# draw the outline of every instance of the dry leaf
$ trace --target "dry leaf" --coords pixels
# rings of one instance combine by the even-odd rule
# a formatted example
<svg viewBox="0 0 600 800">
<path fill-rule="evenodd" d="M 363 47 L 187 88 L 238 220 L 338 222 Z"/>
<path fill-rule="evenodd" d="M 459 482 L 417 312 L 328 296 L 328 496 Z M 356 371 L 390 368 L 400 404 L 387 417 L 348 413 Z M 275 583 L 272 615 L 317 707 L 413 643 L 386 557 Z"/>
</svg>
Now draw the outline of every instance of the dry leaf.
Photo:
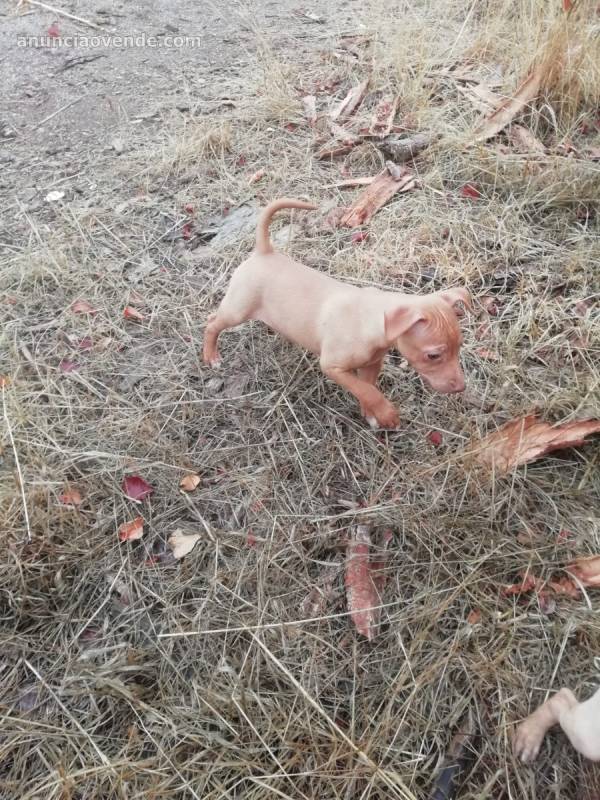
<svg viewBox="0 0 600 800">
<path fill-rule="evenodd" d="M 172 551 L 174 558 L 179 560 L 192 551 L 198 541 L 202 538 L 200 534 L 184 534 L 181 529 L 176 529 L 169 537 L 167 541 Z"/>
<path fill-rule="evenodd" d="M 361 104 L 367 91 L 370 79 L 368 78 L 359 84 L 351 89 L 343 100 L 331 111 L 330 115 L 331 119 L 335 120 L 339 118 L 344 118 L 353 114 Z"/>
<path fill-rule="evenodd" d="M 391 130 L 397 110 L 399 100 L 398 96 L 391 98 L 384 98 L 380 100 L 374 112 L 369 131 L 373 135 L 388 135 Z"/>
<path fill-rule="evenodd" d="M 259 169 L 248 178 L 248 184 L 251 185 L 258 182 L 265 177 L 266 173 L 266 169 Z"/>
<path fill-rule="evenodd" d="M 461 196 L 466 198 L 473 199 L 477 199 L 481 198 L 481 192 L 474 185 L 469 183 L 462 186 L 459 192 Z"/>
<path fill-rule="evenodd" d="M 301 101 L 304 109 L 305 116 L 310 125 L 313 126 L 315 123 L 317 118 L 316 105 L 316 95 L 308 95 L 303 97 Z"/>
<path fill-rule="evenodd" d="M 82 501 L 82 497 L 80 493 L 77 489 L 71 489 L 66 491 L 59 495 L 59 500 L 61 504 L 68 505 L 77 506 L 81 505 Z"/>
<path fill-rule="evenodd" d="M 530 131 L 523 126 L 516 124 L 512 124 L 508 131 L 508 137 L 512 144 L 516 147 L 518 151 L 534 154 L 543 155 L 546 153 L 546 149 L 542 142 Z"/>
<path fill-rule="evenodd" d="M 359 525 L 354 529 L 347 547 L 345 580 L 348 608 L 357 631 L 372 641 L 375 635 L 379 615 L 376 607 L 380 605 L 379 596 L 372 575 L 370 560 L 370 546 L 371 542 L 369 528 L 363 525 Z"/>
<path fill-rule="evenodd" d="M 478 609 L 474 609 L 470 611 L 467 617 L 468 624 L 473 625 L 477 624 L 481 621 L 482 615 L 482 611 Z"/>
<path fill-rule="evenodd" d="M 144 320 L 144 316 L 136 309 L 131 306 L 125 306 L 123 314 L 125 319 L 128 319 L 134 321 L 141 322 Z"/>
<path fill-rule="evenodd" d="M 8 386 L 11 381 L 10 377 L 6 375 L 0 375 L 0 388 L 3 389 Z"/>
<path fill-rule="evenodd" d="M 415 188 L 416 184 L 414 176 L 409 170 L 402 168 L 402 177 L 397 179 L 391 175 L 388 168 L 378 175 L 374 180 L 358 197 L 354 202 L 341 216 L 337 226 L 357 227 L 367 223 L 378 210 L 397 192 L 404 192 Z"/>
<path fill-rule="evenodd" d="M 581 583 L 583 586 L 593 588 L 600 588 L 600 556 L 592 556 L 590 557 L 583 557 L 576 560 L 567 566 L 567 570 L 573 574 Z"/>
<path fill-rule="evenodd" d="M 440 447 L 443 442 L 443 437 L 440 431 L 433 430 L 428 433 L 426 439 L 432 444 L 436 447 Z"/>
<path fill-rule="evenodd" d="M 128 523 L 125 523 L 120 526 L 118 533 L 119 540 L 124 541 L 137 540 L 142 538 L 144 532 L 143 528 L 144 522 L 143 518 L 138 516 L 133 520 Z"/>
<path fill-rule="evenodd" d="M 476 460 L 500 473 L 505 473 L 518 466 L 535 460 L 554 450 L 583 445 L 587 436 L 600 431 L 600 420 L 594 419 L 578 421 L 555 425 L 540 421 L 534 414 L 509 422 L 497 431 L 473 443 L 477 446 Z"/>
<path fill-rule="evenodd" d="M 333 184 L 333 188 L 355 188 L 361 186 L 367 186 L 373 183 L 377 176 L 373 176 L 371 177 L 364 177 L 350 178 L 335 184 Z"/>
<path fill-rule="evenodd" d="M 543 588 L 543 581 L 530 574 L 526 574 L 520 583 L 509 585 L 502 590 L 502 594 L 506 597 L 528 593 L 535 589 L 539 589 Z"/>
<path fill-rule="evenodd" d="M 190 473 L 182 478 L 179 485 L 183 490 L 187 492 L 191 492 L 200 484 L 201 480 L 200 476 L 195 473 Z"/>
<path fill-rule="evenodd" d="M 475 130 L 475 140 L 486 140 L 494 136 L 501 131 L 537 97 L 542 82 L 543 68 L 539 65 L 520 85 L 513 96 L 502 100 L 491 113 L 486 116 Z"/>
<path fill-rule="evenodd" d="M 59 364 L 59 370 L 64 373 L 69 373 L 77 370 L 80 368 L 80 364 L 77 363 L 68 359 L 62 359 Z"/>
<path fill-rule="evenodd" d="M 142 478 L 136 475 L 131 475 L 125 477 L 122 483 L 122 489 L 127 497 L 136 501 L 140 501 L 152 494 L 154 491 L 153 487 Z"/>
<path fill-rule="evenodd" d="M 98 310 L 85 300 L 80 299 L 73 302 L 70 307 L 73 312 L 79 314 L 88 314 L 92 315 L 98 313 Z"/>
<path fill-rule="evenodd" d="M 499 361 L 499 356 L 495 353 L 487 348 L 483 347 L 475 348 L 474 352 L 480 357 L 487 360 L 496 362 Z"/>
<path fill-rule="evenodd" d="M 547 585 L 555 594 L 568 596 L 574 599 L 579 599 L 581 595 L 580 589 L 578 587 L 571 579 L 564 576 L 557 580 L 550 580 Z"/>
</svg>

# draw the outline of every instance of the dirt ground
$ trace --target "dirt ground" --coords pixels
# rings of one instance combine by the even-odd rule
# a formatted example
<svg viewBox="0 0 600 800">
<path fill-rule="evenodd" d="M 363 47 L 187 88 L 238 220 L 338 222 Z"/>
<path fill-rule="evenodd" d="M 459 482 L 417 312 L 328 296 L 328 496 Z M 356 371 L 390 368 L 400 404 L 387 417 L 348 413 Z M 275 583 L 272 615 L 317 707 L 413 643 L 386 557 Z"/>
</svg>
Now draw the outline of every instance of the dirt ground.
<svg viewBox="0 0 600 800">
<path fill-rule="evenodd" d="M 457 800 L 599 800 L 600 770 L 577 756 L 558 729 L 549 735 L 535 764 L 520 765 L 510 747 L 516 723 L 562 685 L 587 698 L 599 684 L 598 590 L 568 596 L 504 591 L 530 574 L 541 581 L 562 577 L 573 558 L 600 553 L 598 438 L 499 476 L 481 468 L 469 455 L 471 441 L 512 419 L 534 412 L 550 422 L 600 417 L 599 362 L 600 41 L 594 3 L 582 2 L 567 14 L 561 2 L 373 2 L 137 3 L 64 1 L 58 11 L 10 0 L 0 8 L 0 511 L 5 558 L 0 569 L 0 798 L 28 800 L 240 799 L 427 800 L 457 731 L 472 727 L 456 792 Z M 221 298 L 233 269 L 250 250 L 258 208 L 281 195 L 311 199 L 320 211 L 281 216 L 272 229 L 278 245 L 308 265 L 351 282 L 413 293 L 467 285 L 476 303 L 462 321 L 467 391 L 459 397 L 432 394 L 397 353 L 389 357 L 381 383 L 403 418 L 400 431 L 370 431 L 351 398 L 324 378 L 313 358 L 254 323 L 222 335 L 223 367 L 216 373 L 200 363 L 203 325 Z M 328 213 L 353 201 L 361 190 L 339 184 L 379 173 L 388 158 L 378 137 L 363 136 L 382 100 L 397 98 L 394 136 L 429 135 L 432 144 L 407 165 L 419 185 L 391 199 L 354 238 L 354 230 L 326 225 Z M 344 585 L 346 541 L 360 522 L 370 526 L 376 553 L 390 530 L 381 626 L 372 643 L 358 634 L 349 618 Z M 539 97 L 514 126 L 483 143 L 472 134 L 493 93 L 506 97 L 551 52 Z M 363 103 L 344 125 L 354 142 L 333 158 L 318 158 L 319 149 L 332 143 L 330 112 L 366 76 L 370 81 Z M 50 28 L 56 36 L 155 36 L 163 46 L 72 46 L 45 39 Z M 176 560 L 171 537 L 178 530 L 198 538 L 193 550 Z M 123 483 L 133 475 L 145 479 L 153 493 L 135 503 Z M 143 538 L 120 542 L 118 530 L 141 516 Z M 198 43 L 167 47 L 169 37 L 198 37 Z M 314 97 L 317 120 L 308 121 L 305 96 Z M 192 492 L 179 487 L 189 474 L 200 476 Z"/>
</svg>

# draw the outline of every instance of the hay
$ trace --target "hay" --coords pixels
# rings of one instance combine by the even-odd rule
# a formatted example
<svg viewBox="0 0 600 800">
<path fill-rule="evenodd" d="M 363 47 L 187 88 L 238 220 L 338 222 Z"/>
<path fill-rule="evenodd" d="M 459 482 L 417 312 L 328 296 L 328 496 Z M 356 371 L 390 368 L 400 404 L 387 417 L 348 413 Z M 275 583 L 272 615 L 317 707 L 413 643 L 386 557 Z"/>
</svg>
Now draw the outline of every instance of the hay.
<svg viewBox="0 0 600 800">
<path fill-rule="evenodd" d="M 465 5 L 454 1 L 407 8 L 395 23 L 376 4 L 365 12 L 372 41 L 329 61 L 316 51 L 338 52 L 336 31 L 312 26 L 305 49 L 290 49 L 278 73 L 275 49 L 263 45 L 233 108 L 185 124 L 166 120 L 156 141 L 140 137 L 130 155 L 86 165 L 95 193 L 31 213 L 15 207 L 5 216 L 5 250 L 0 262 L 0 373 L 12 378 L 3 393 L 21 469 L 32 538 L 30 542 L 9 434 L 2 434 L 0 485 L 3 539 L 0 703 L 3 707 L 1 796 L 23 798 L 356 798 L 425 797 L 456 726 L 470 707 L 478 723 L 477 754 L 461 798 L 557 796 L 577 800 L 598 792 L 600 772 L 581 762 L 560 735 L 550 737 L 533 769 L 513 764 L 509 740 L 514 724 L 560 685 L 588 694 L 597 681 L 592 658 L 600 649 L 596 594 L 579 603 L 560 597 L 553 615 L 544 616 L 534 597 L 507 600 L 498 589 L 529 567 L 545 578 L 577 556 L 600 551 L 598 443 L 552 457 L 494 481 L 456 456 L 466 440 L 536 408 L 548 419 L 600 416 L 597 307 L 580 319 L 573 304 L 598 294 L 597 164 L 556 157 L 540 169 L 489 148 L 462 149 L 478 113 L 440 72 L 465 54 L 483 68 L 501 53 L 507 93 L 523 70 L 519 13 L 541 43 L 561 4 L 490 3 L 464 20 Z M 384 389 L 401 410 L 402 431 L 374 434 L 365 425 L 351 399 L 324 378 L 313 359 L 254 323 L 222 335 L 223 370 L 215 374 L 198 364 L 203 326 L 252 237 L 211 253 L 209 241 L 193 249 L 179 235 L 193 205 L 193 235 L 217 222 L 226 207 L 288 195 L 332 205 L 346 205 L 349 193 L 330 188 L 340 177 L 337 165 L 317 161 L 299 98 L 336 74 L 342 80 L 335 98 L 316 98 L 321 113 L 373 68 L 373 90 L 400 96 L 399 117 L 444 136 L 417 161 L 423 189 L 396 197 L 372 219 L 368 241 L 354 246 L 347 231 L 324 231 L 314 215 L 296 215 L 287 250 L 308 264 L 353 282 L 421 292 L 465 282 L 477 296 L 498 295 L 499 316 L 466 319 L 464 357 L 469 392 L 463 398 L 434 396 L 394 357 L 385 368 Z M 355 636 L 344 603 L 342 559 L 347 528 L 362 521 L 394 530 L 381 632 L 372 645 Z M 142 475 L 156 490 L 140 507 L 123 497 L 121 480 L 131 473 Z M 203 537 L 178 563 L 164 556 L 167 538 L 177 529 Z M 336 576 L 323 613 L 305 622 L 305 599 L 332 576 Z M 532 129 L 558 135 L 584 110 L 565 103 L 555 132 L 543 108 Z M 117 528 L 142 513 L 146 533 L 139 542 L 118 543 Z M 79 508 L 64 507 L 58 495 L 75 485 L 83 496 Z M 75 316 L 68 308 L 75 298 L 86 298 L 99 313 Z M 178 483 L 191 470 L 203 478 L 195 492 L 181 493 Z M 477 182 L 482 198 L 470 201 L 458 193 L 465 181 Z M 145 316 L 139 324 L 122 319 L 129 301 Z M 443 433 L 443 446 L 435 450 L 426 437 L 433 428 Z M 482 345 L 501 355 L 497 363 L 476 355 Z M 248 186 L 248 176 L 262 168 L 267 174 L 259 186 Z M 581 104 L 599 91 L 581 80 Z M 57 366 L 66 357 L 81 364 L 66 375 Z M 376 94 L 365 102 L 366 119 L 377 104 Z M 466 619 L 476 608 L 482 620 L 473 626 Z M 76 345 L 90 336 L 91 350 Z"/>
</svg>

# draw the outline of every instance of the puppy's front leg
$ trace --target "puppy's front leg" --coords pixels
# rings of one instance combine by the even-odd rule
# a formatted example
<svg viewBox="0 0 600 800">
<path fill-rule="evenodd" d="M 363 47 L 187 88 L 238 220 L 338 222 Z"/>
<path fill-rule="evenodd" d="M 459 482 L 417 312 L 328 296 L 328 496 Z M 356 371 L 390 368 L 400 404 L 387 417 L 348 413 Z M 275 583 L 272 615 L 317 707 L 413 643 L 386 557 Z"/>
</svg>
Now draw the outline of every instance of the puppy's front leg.
<svg viewBox="0 0 600 800">
<path fill-rule="evenodd" d="M 395 407 L 374 385 L 357 376 L 353 371 L 331 366 L 322 360 L 321 367 L 324 373 L 331 379 L 354 395 L 360 403 L 361 409 L 367 420 L 372 427 L 397 428 L 400 422 L 399 416 Z"/>
<path fill-rule="evenodd" d="M 528 763 L 536 758 L 540 750 L 543 739 L 549 729 L 561 721 L 561 716 L 579 705 L 577 700 L 569 689 L 564 688 L 539 707 L 518 726 L 514 741 L 514 752 L 524 763 Z"/>
</svg>

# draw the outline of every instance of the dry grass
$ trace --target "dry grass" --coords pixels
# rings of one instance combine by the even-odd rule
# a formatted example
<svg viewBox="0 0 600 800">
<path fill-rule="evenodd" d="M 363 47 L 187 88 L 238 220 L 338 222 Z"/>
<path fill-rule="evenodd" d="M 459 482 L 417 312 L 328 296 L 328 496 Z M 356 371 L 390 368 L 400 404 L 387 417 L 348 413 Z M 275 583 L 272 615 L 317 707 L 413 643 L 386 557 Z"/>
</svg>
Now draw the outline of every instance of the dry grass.
<svg viewBox="0 0 600 800">
<path fill-rule="evenodd" d="M 593 658 L 600 650 L 597 596 L 558 600 L 554 614 L 543 614 L 535 598 L 506 600 L 498 590 L 526 568 L 550 576 L 576 555 L 600 551 L 598 443 L 554 456 L 499 480 L 476 471 L 459 456 L 468 438 L 535 408 L 548 419 L 600 415 L 598 305 L 580 319 L 573 307 L 599 293 L 598 164 L 554 154 L 541 164 L 489 145 L 463 149 L 477 113 L 444 72 L 463 58 L 510 92 L 550 33 L 557 44 L 559 2 L 432 3 L 407 7 L 391 22 L 380 2 L 364 15 L 375 46 L 343 50 L 316 25 L 296 49 L 261 48 L 255 75 L 218 119 L 165 124 L 160 141 L 139 139 L 137 153 L 115 174 L 99 162 L 97 195 L 33 214 L 11 209 L 0 266 L 0 372 L 12 378 L 2 392 L 23 475 L 31 539 L 7 425 L 2 438 L 0 484 L 5 556 L 0 575 L 2 606 L 2 797 L 42 800 L 65 798 L 323 798 L 426 798 L 453 729 L 471 707 L 480 729 L 462 800 L 513 798 L 597 799 L 600 772 L 578 758 L 559 734 L 550 738 L 533 769 L 515 764 L 509 750 L 512 726 L 551 691 L 565 684 L 587 696 L 598 681 Z M 477 296 L 498 295 L 499 316 L 466 319 L 464 357 L 469 389 L 464 398 L 434 396 L 394 357 L 387 366 L 383 385 L 402 411 L 401 432 L 374 434 L 364 425 L 350 399 L 325 380 L 312 359 L 255 324 L 223 335 L 224 369 L 216 376 L 198 364 L 203 322 L 220 298 L 232 269 L 251 244 L 249 237 L 211 257 L 180 238 L 184 204 L 194 205 L 196 230 L 228 206 L 290 194 L 339 205 L 352 195 L 330 188 L 339 178 L 338 165 L 315 161 L 309 127 L 286 130 L 276 120 L 302 119 L 295 87 L 308 93 L 315 82 L 340 77 L 339 97 L 373 65 L 374 80 L 366 111 L 380 95 L 397 90 L 407 128 L 434 128 L 444 135 L 417 163 L 423 189 L 399 197 L 373 218 L 367 243 L 353 247 L 349 233 L 297 226 L 289 250 L 304 262 L 349 280 L 418 292 L 465 282 Z M 569 34 L 583 50 L 549 82 L 545 101 L 527 124 L 548 142 L 598 143 L 598 134 L 578 134 L 577 123 L 598 113 L 598 21 L 580 10 L 569 18 Z M 343 606 L 343 538 L 349 526 L 364 519 L 394 529 L 383 629 L 372 646 L 356 637 Z M 147 563 L 176 527 L 206 534 L 184 561 Z M 131 471 L 143 475 L 157 491 L 140 509 L 122 496 L 120 480 Z M 334 570 L 333 590 L 321 618 L 304 622 L 303 602 Z M 146 519 L 143 541 L 119 545 L 115 530 L 138 513 Z M 354 175 L 376 168 L 380 155 L 364 146 L 346 161 Z M 178 491 L 179 480 L 189 468 L 202 473 L 202 485 L 188 497 Z M 62 507 L 57 496 L 71 484 L 85 497 L 79 510 Z M 76 317 L 68 306 L 82 296 L 99 310 L 94 317 Z M 146 315 L 139 326 L 122 320 L 122 309 L 129 301 Z M 477 183 L 483 196 L 474 202 L 457 193 L 466 180 Z M 444 445 L 435 451 L 425 437 L 432 428 L 443 431 Z M 77 371 L 63 375 L 57 366 L 64 357 L 81 363 Z M 268 174 L 258 186 L 248 186 L 248 175 L 263 167 Z M 499 355 L 497 363 L 476 355 L 481 345 Z M 88 352 L 73 344 L 89 335 L 95 344 Z M 482 611 L 479 625 L 465 621 L 473 608 Z M 319 111 L 331 101 L 320 94 Z"/>
</svg>

